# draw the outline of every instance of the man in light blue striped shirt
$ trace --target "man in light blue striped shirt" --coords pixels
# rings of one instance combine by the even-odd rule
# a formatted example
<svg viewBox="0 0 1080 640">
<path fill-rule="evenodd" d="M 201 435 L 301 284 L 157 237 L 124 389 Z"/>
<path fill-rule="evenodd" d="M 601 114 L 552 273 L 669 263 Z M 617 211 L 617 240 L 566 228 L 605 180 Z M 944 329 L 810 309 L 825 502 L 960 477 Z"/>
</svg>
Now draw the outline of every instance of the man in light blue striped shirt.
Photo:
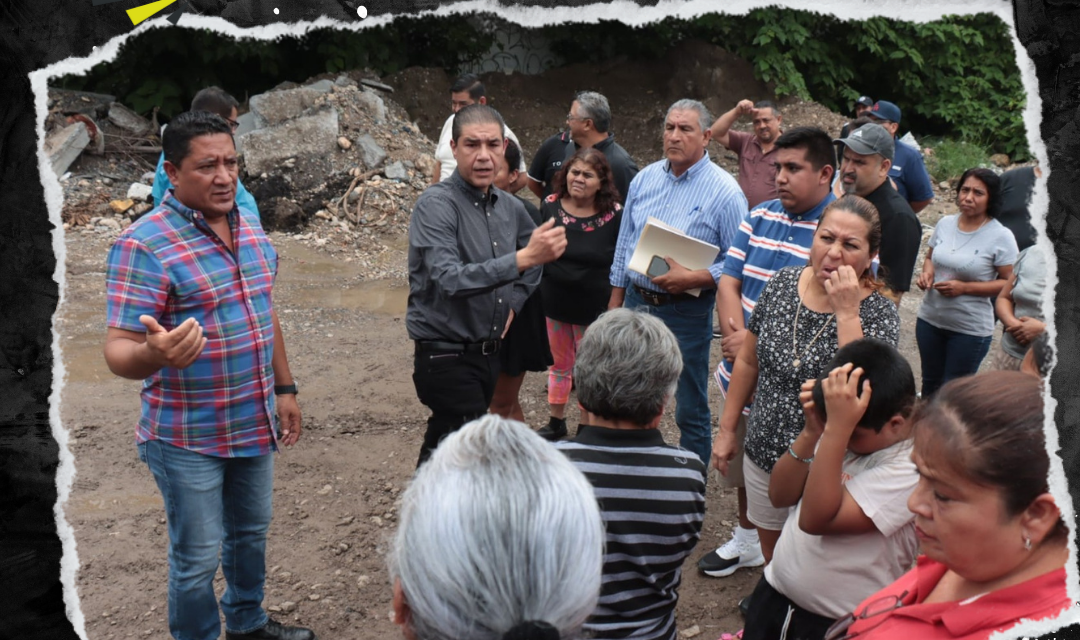
<svg viewBox="0 0 1080 640">
<path fill-rule="evenodd" d="M 696 453 L 707 466 L 711 453 L 711 418 L 708 403 L 709 351 L 712 334 L 712 310 L 725 255 L 748 208 L 746 197 L 733 177 L 711 160 L 706 150 L 711 134 L 709 127 L 713 119 L 706 107 L 697 100 L 680 100 L 669 108 L 665 121 L 663 140 L 665 159 L 647 166 L 631 181 L 610 277 L 613 288 L 609 307 L 644 308 L 663 320 L 676 336 L 684 362 L 676 393 L 676 422 L 681 432 L 680 447 Z M 662 256 L 670 269 L 664 274 L 653 278 L 628 270 L 628 265 L 648 217 L 653 217 L 698 239 L 718 246 L 720 250 L 714 263 L 706 269 L 692 270 L 683 267 L 674 256 Z M 697 288 L 703 289 L 698 297 L 686 292 Z"/>
</svg>

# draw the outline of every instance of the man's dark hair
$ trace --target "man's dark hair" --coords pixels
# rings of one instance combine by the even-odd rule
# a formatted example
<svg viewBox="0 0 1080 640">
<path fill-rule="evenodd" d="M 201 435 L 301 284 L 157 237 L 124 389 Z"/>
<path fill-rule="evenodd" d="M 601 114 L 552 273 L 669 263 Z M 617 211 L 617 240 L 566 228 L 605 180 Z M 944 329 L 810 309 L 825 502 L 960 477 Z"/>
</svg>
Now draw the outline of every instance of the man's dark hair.
<svg viewBox="0 0 1080 640">
<path fill-rule="evenodd" d="M 817 127 L 802 126 L 791 129 L 778 136 L 775 147 L 779 149 L 803 149 L 807 159 L 816 171 L 827 165 L 836 170 L 836 155 L 831 137 L 823 130 Z"/>
<path fill-rule="evenodd" d="M 755 103 L 754 106 L 755 109 L 759 109 L 768 108 L 772 110 L 773 115 L 780 116 L 781 112 L 777 105 L 773 101 L 769 100 L 762 100 Z"/>
<path fill-rule="evenodd" d="M 485 95 L 485 87 L 477 75 L 469 73 L 459 76 L 451 86 L 450 93 L 458 93 L 468 91 L 471 99 L 478 100 Z"/>
<path fill-rule="evenodd" d="M 232 137 L 232 130 L 230 125 L 222 116 L 206 111 L 189 111 L 180 114 L 169 123 L 162 136 L 162 146 L 165 159 L 178 168 L 190 152 L 190 141 L 196 137 L 223 133 Z"/>
<path fill-rule="evenodd" d="M 864 338 L 852 342 L 839 349 L 823 370 L 824 375 L 819 378 L 813 389 L 814 405 L 822 417 L 827 416 L 821 381 L 834 369 L 849 363 L 864 370 L 859 382 L 859 392 L 861 396 L 866 381 L 870 381 L 871 395 L 868 407 L 858 426 L 868 428 L 879 434 L 885 424 L 897 414 L 906 418 L 910 416 L 916 400 L 915 380 L 909 363 L 899 351 L 890 344 L 876 339 Z"/>
<path fill-rule="evenodd" d="M 507 139 L 507 144 L 504 153 L 504 157 L 510 171 L 518 171 L 521 165 L 522 157 L 520 148 L 516 142 L 512 139 Z"/>
<path fill-rule="evenodd" d="M 503 138 L 505 138 L 505 122 L 499 113 L 491 107 L 480 103 L 475 103 L 459 110 L 454 116 L 452 127 L 452 140 L 457 143 L 465 126 L 480 124 L 498 124 Z"/>
<path fill-rule="evenodd" d="M 211 86 L 200 90 L 194 97 L 191 104 L 190 111 L 207 111 L 219 115 L 223 118 L 228 119 L 231 114 L 232 109 L 239 107 L 239 104 L 234 97 L 220 88 L 215 86 Z"/>
<path fill-rule="evenodd" d="M 994 171 L 984 168 L 972 168 L 965 171 L 957 184 L 957 197 L 959 200 L 959 193 L 965 182 L 970 178 L 974 178 L 984 183 L 986 187 L 988 196 L 987 211 L 987 215 L 991 218 L 995 218 L 1000 214 L 1001 206 L 1001 179 Z"/>
<path fill-rule="evenodd" d="M 853 120 L 849 123 L 849 130 L 848 128 L 849 135 L 859 128 L 867 124 L 871 124 L 876 122 L 875 120 L 864 114 Z"/>
</svg>

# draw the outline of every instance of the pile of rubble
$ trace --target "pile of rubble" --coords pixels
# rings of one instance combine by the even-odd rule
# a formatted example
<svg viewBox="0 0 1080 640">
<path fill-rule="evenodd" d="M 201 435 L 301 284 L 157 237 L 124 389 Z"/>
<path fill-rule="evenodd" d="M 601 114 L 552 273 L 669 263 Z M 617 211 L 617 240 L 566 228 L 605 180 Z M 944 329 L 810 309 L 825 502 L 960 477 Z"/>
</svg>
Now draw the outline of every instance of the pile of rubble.
<svg viewBox="0 0 1080 640">
<path fill-rule="evenodd" d="M 297 231 L 309 226 L 328 233 L 341 249 L 360 250 L 378 235 L 405 233 L 413 203 L 429 182 L 436 164 L 432 154 L 435 145 L 409 119 L 405 110 L 390 98 L 393 88 L 357 73 L 301 84 L 286 83 L 249 99 L 250 110 L 241 116 L 235 138 L 242 160 L 241 180 L 257 200 L 264 226 L 269 230 Z M 51 89 L 45 149 L 64 190 L 63 228 L 115 233 L 149 210 L 153 168 L 161 149 L 155 112 L 151 120 L 141 117 L 107 95 Z"/>
</svg>

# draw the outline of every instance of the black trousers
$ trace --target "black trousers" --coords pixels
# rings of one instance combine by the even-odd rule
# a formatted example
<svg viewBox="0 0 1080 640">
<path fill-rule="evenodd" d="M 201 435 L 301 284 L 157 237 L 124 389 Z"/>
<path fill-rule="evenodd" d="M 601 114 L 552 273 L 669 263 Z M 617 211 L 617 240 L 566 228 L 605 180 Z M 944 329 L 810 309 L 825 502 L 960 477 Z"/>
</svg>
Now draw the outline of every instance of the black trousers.
<svg viewBox="0 0 1080 640">
<path fill-rule="evenodd" d="M 419 400 L 432 411 L 419 456 L 417 468 L 426 461 L 442 439 L 465 424 L 486 414 L 492 398 L 499 371 L 499 359 L 497 354 L 484 355 L 478 351 L 453 352 L 426 349 L 417 352 L 414 357 L 413 381 Z"/>
<path fill-rule="evenodd" d="M 795 604 L 769 584 L 763 575 L 751 596 L 749 610 L 745 618 L 745 627 L 743 640 L 822 640 L 827 630 L 835 621 L 806 610 Z"/>
</svg>

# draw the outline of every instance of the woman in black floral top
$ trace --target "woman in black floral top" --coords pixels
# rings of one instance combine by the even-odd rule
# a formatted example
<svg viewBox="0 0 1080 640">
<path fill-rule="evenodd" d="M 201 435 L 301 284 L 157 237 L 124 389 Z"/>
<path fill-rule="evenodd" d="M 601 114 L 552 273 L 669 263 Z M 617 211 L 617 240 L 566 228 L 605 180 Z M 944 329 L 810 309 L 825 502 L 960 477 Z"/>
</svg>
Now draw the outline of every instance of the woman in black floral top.
<svg viewBox="0 0 1080 640">
<path fill-rule="evenodd" d="M 878 338 L 896 346 L 900 323 L 896 305 L 879 293 L 882 284 L 872 275 L 871 264 L 880 247 L 881 227 L 877 211 L 868 201 L 850 194 L 829 205 L 821 217 L 811 248 L 807 267 L 788 267 L 777 271 L 761 293 L 748 324 L 748 334 L 736 359 L 724 412 L 720 420 L 720 434 L 714 446 L 712 464 L 723 473 L 736 448 L 735 433 L 740 410 L 757 390 L 746 430 L 744 468 L 749 518 L 758 528 L 763 556 L 769 561 L 789 510 L 773 508 L 768 496 L 769 475 L 780 455 L 791 455 L 788 448 L 805 424 L 799 397 L 800 386 L 806 380 L 819 377 L 839 347 L 862 337 Z"/>
<path fill-rule="evenodd" d="M 548 337 L 554 362 L 549 372 L 548 395 L 551 416 L 548 426 L 538 431 L 544 438 L 557 439 L 566 435 L 565 408 L 571 390 L 576 348 L 587 326 L 606 310 L 611 290 L 609 275 L 618 237 L 622 213 L 610 166 L 604 154 L 593 148 L 581 148 L 563 164 L 563 168 L 553 179 L 554 192 L 542 202 L 541 213 L 544 219 L 555 218 L 555 224 L 566 228 L 567 248 L 559 259 L 545 266 L 540 288 L 547 323 Z"/>
</svg>

